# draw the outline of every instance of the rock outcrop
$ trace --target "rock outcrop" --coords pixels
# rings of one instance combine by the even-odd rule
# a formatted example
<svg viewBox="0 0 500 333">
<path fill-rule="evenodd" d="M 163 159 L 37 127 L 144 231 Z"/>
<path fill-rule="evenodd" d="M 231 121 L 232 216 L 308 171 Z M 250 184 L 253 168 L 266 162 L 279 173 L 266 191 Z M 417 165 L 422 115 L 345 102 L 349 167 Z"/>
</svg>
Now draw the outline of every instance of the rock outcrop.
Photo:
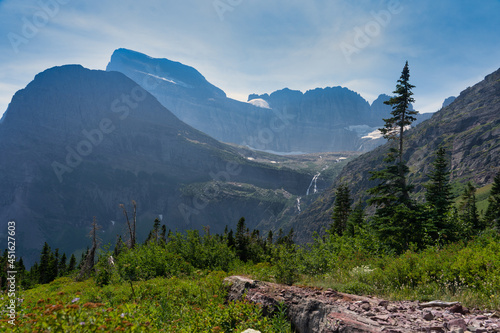
<svg viewBox="0 0 500 333">
<path fill-rule="evenodd" d="M 486 313 L 476 310 L 469 310 L 456 303 L 438 302 L 421 303 L 417 301 L 404 301 L 392 302 L 372 297 L 364 297 L 337 292 L 330 289 L 325 290 L 282 285 L 268 282 L 255 281 L 242 276 L 230 276 L 224 281 L 229 290 L 228 301 L 244 299 L 262 305 L 265 314 L 272 313 L 278 304 L 282 303 L 286 305 L 288 317 L 297 333 L 346 333 L 363 332 L 374 333 L 378 332 L 397 333 L 424 332 L 452 332 L 456 333 L 475 332 L 500 332 L 500 317 L 498 313 Z"/>
</svg>

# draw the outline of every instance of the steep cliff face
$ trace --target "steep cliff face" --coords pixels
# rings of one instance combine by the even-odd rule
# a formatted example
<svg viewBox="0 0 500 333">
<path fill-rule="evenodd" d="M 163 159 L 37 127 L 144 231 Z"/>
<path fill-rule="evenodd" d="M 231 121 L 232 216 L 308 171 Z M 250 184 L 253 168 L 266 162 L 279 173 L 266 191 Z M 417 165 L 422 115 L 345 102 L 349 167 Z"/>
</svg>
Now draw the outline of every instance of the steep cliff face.
<svg viewBox="0 0 500 333">
<path fill-rule="evenodd" d="M 105 243 L 114 241 L 117 234 L 123 234 L 124 219 L 118 204 L 122 203 L 129 207 L 132 199 L 138 202 L 138 232 L 144 237 L 155 217 L 161 215 L 165 224 L 172 229 L 198 228 L 209 224 L 215 232 L 222 231 L 225 225 L 234 225 L 241 216 L 247 216 L 250 224 L 273 221 L 290 203 L 287 197 L 303 193 L 309 184 L 312 174 L 256 163 L 246 158 L 235 148 L 221 143 L 183 123 L 152 96 L 133 81 L 118 72 L 91 71 L 80 66 L 73 65 L 53 68 L 41 73 L 24 89 L 16 92 L 0 127 L 0 220 L 3 226 L 10 220 L 16 220 L 19 243 L 18 252 L 28 264 L 32 263 L 44 242 L 67 253 L 88 246 L 87 234 L 93 215 L 103 227 L 101 237 Z M 1 246 L 5 247 L 7 236 L 2 238 Z M 189 189 L 190 183 L 203 185 Z M 2 227 L 4 236 L 7 228 Z"/>
<path fill-rule="evenodd" d="M 434 114 L 431 119 L 408 131 L 406 140 L 404 157 L 410 169 L 409 178 L 410 183 L 414 184 L 417 193 L 423 189 L 423 185 L 428 179 L 426 175 L 430 170 L 436 150 L 441 146 L 446 147 L 451 163 L 451 181 L 463 183 L 471 181 L 478 186 L 483 186 L 492 182 L 495 175 L 500 169 L 499 161 L 500 157 L 500 70 L 497 70 L 475 85 L 464 90 L 451 104 Z M 369 172 L 384 167 L 383 159 L 389 148 L 389 143 L 364 154 L 347 164 L 330 190 L 324 192 L 319 199 L 297 217 L 292 223 L 303 240 L 310 238 L 314 231 L 320 232 L 331 223 L 331 218 L 335 188 L 341 182 L 347 182 L 355 199 L 367 199 L 365 191 L 377 183 L 369 180 L 370 176 Z"/>
</svg>

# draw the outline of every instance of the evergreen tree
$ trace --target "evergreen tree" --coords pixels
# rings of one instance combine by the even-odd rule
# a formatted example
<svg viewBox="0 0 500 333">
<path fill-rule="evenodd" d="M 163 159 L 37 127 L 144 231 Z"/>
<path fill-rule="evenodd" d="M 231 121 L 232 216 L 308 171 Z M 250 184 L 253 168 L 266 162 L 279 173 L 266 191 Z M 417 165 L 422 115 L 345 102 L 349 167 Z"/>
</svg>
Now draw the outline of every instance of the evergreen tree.
<svg viewBox="0 0 500 333">
<path fill-rule="evenodd" d="M 160 239 L 164 245 L 165 243 L 166 245 L 166 226 L 164 223 L 161 227 L 161 230 Z"/>
<path fill-rule="evenodd" d="M 419 113 L 416 111 L 409 110 L 410 104 L 415 102 L 412 90 L 415 86 L 409 83 L 410 74 L 408 64 L 408 62 L 406 62 L 399 80 L 397 82 L 396 89 L 393 93 L 397 95 L 383 103 L 392 106 L 391 117 L 384 120 L 386 124 L 380 130 L 385 138 L 389 140 L 399 140 L 399 147 L 397 150 L 397 158 L 396 169 L 398 177 L 392 179 L 398 183 L 397 187 L 400 190 L 403 201 L 409 201 L 409 189 L 406 185 L 406 175 L 408 169 L 403 160 L 404 148 L 404 132 L 406 127 L 417 119 L 413 116 Z"/>
<path fill-rule="evenodd" d="M 233 248 L 235 248 L 235 243 L 236 245 L 235 240 L 233 234 L 233 230 L 231 229 L 228 234 L 228 235 L 227 241 L 228 247 Z"/>
<path fill-rule="evenodd" d="M 351 207 L 351 203 L 349 187 L 345 184 L 340 184 L 336 190 L 336 195 L 334 205 L 332 218 L 333 222 L 331 226 L 331 232 L 342 236 L 347 227 L 347 222 L 352 210 Z"/>
<path fill-rule="evenodd" d="M 370 205 L 375 205 L 377 208 L 377 215 L 390 215 L 392 208 L 400 204 L 410 207 L 412 203 L 409 197 L 409 192 L 414 188 L 406 183 L 406 175 L 409 171 L 409 168 L 404 164 L 394 164 L 396 161 L 397 151 L 395 148 L 391 148 L 387 156 L 383 161 L 389 165 L 386 168 L 378 171 L 371 171 L 372 177 L 371 175 L 370 180 L 380 180 L 380 183 L 367 191 L 372 196 L 368 201 Z"/>
<path fill-rule="evenodd" d="M 66 275 L 67 271 L 67 267 L 66 264 L 67 258 L 65 253 L 64 252 L 60 259 L 58 266 L 59 276 L 63 276 Z"/>
<path fill-rule="evenodd" d="M 351 214 L 349 216 L 347 223 L 346 233 L 353 238 L 356 234 L 356 230 L 360 228 L 364 223 L 364 212 L 363 205 L 359 201 L 354 207 Z"/>
<path fill-rule="evenodd" d="M 67 269 L 68 274 L 76 269 L 76 258 L 74 254 L 72 254 L 69 261 Z"/>
<path fill-rule="evenodd" d="M 447 215 L 450 209 L 452 202 L 451 186 L 449 182 L 449 177 L 450 173 L 448 169 L 448 162 L 446 158 L 446 150 L 442 146 L 436 153 L 436 158 L 433 164 L 433 170 L 428 175 L 430 181 L 426 186 L 426 190 L 425 197 L 431 211 L 431 215 L 430 217 L 434 225 L 431 235 L 432 239 L 439 239 L 439 234 L 443 234 L 444 236 L 449 238 L 451 234 L 451 227 L 447 222 L 448 220 Z"/>
<path fill-rule="evenodd" d="M 238 222 L 235 240 L 236 253 L 242 261 L 246 262 L 248 259 L 248 252 L 249 238 L 246 231 L 247 229 L 245 223 L 245 218 L 241 217 Z"/>
<path fill-rule="evenodd" d="M 476 189 L 473 184 L 469 181 L 466 186 L 462 195 L 462 202 L 460 206 L 460 209 L 462 213 L 462 219 L 464 223 L 472 229 L 472 233 L 475 234 L 483 229 L 482 223 L 480 221 L 477 209 L 476 202 L 476 197 L 475 195 Z"/>
<path fill-rule="evenodd" d="M 38 279 L 39 277 L 38 283 L 43 284 L 50 282 L 50 264 L 51 250 L 47 242 L 45 242 L 43 247 L 42 250 L 40 258 L 40 263 L 38 269 Z"/>
<path fill-rule="evenodd" d="M 417 119 L 413 116 L 419 113 L 416 111 L 409 110 L 410 104 L 414 102 L 413 94 L 412 90 L 415 86 L 409 83 L 410 74 L 408 64 L 408 62 L 406 62 L 399 80 L 397 81 L 396 90 L 392 92 L 397 95 L 384 102 L 384 104 L 392 106 L 391 117 L 387 119 L 384 119 L 385 123 L 384 128 L 380 129 L 385 138 L 390 140 L 397 139 L 399 140 L 399 152 L 398 150 L 399 163 L 403 163 L 404 129 Z"/>
<path fill-rule="evenodd" d="M 123 249 L 124 245 L 124 243 L 120 235 L 117 236 L 117 241 L 114 248 L 113 254 L 115 258 L 119 256 L 119 255 Z"/>
<path fill-rule="evenodd" d="M 22 258 L 21 256 L 18 262 L 16 262 L 16 268 L 19 284 L 25 287 L 30 285 L 29 278 L 27 275 L 26 269 Z"/>
<path fill-rule="evenodd" d="M 267 238 L 267 241 L 268 245 L 272 245 L 273 243 L 273 234 L 272 230 L 269 230 Z"/>
<path fill-rule="evenodd" d="M 53 255 L 51 252 L 49 269 L 50 275 L 49 280 L 52 281 L 57 278 L 58 274 L 59 254 L 59 249 L 57 248 L 54 253 Z"/>
<path fill-rule="evenodd" d="M 488 205 L 487 210 L 485 216 L 485 223 L 489 226 L 497 228 L 498 231 L 500 231 L 500 172 L 498 172 L 494 179 L 492 187 L 488 200 Z"/>
</svg>

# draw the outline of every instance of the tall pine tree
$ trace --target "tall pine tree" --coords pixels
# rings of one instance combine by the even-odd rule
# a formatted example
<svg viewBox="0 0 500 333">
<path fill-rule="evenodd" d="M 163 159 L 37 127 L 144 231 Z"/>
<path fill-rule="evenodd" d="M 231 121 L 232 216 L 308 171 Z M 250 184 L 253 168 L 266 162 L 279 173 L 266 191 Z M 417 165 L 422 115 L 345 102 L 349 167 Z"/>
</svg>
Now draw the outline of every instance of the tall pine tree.
<svg viewBox="0 0 500 333">
<path fill-rule="evenodd" d="M 440 147 L 436 153 L 436 158 L 433 164 L 433 170 L 428 175 L 430 180 L 426 187 L 427 190 L 425 194 L 426 202 L 430 207 L 431 213 L 430 217 L 433 224 L 433 230 L 431 232 L 431 236 L 434 240 L 438 239 L 441 235 L 451 241 L 454 239 L 450 239 L 452 226 L 448 224 L 448 220 L 447 216 L 452 203 L 451 185 L 449 179 L 450 171 L 447 169 L 449 164 L 446 158 L 446 151 L 444 147 Z"/>
<path fill-rule="evenodd" d="M 334 205 L 332 218 L 333 222 L 331 226 L 331 232 L 342 236 L 345 231 L 347 227 L 348 219 L 352 211 L 351 206 L 350 191 L 348 185 L 343 183 L 338 186 L 336 190 L 336 195 Z"/>
<path fill-rule="evenodd" d="M 469 181 L 466 186 L 463 192 L 462 197 L 462 201 L 460 205 L 461 215 L 462 220 L 467 229 L 469 229 L 471 234 L 469 236 L 476 234 L 483 229 L 483 227 L 478 214 L 476 202 L 477 202 L 475 194 L 476 193 L 476 189 L 473 184 Z"/>
<path fill-rule="evenodd" d="M 500 172 L 498 172 L 494 179 L 493 185 L 488 199 L 488 207 L 485 216 L 485 221 L 488 226 L 497 228 L 498 231 L 500 231 Z"/>
<path fill-rule="evenodd" d="M 392 92 L 396 95 L 383 103 L 392 106 L 391 117 L 384 120 L 386 124 L 380 130 L 384 137 L 389 140 L 397 140 L 399 144 L 397 151 L 397 174 L 399 177 L 393 180 L 400 183 L 398 186 L 402 192 L 401 193 L 402 199 L 405 201 L 409 200 L 409 193 L 410 189 L 406 186 L 406 173 L 408 171 L 403 159 L 404 151 L 404 130 L 416 120 L 415 116 L 419 111 L 409 110 L 411 103 L 415 102 L 412 90 L 415 86 L 409 83 L 410 75 L 408 62 L 406 62 L 400 77 L 401 78 L 397 81 L 396 90 Z"/>
<path fill-rule="evenodd" d="M 412 89 L 415 87 L 409 83 L 410 74 L 407 61 L 394 91 L 395 96 L 384 103 L 392 106 L 391 117 L 384 120 L 386 124 L 380 130 L 384 137 L 390 141 L 397 141 L 399 146 L 390 148 L 387 156 L 384 160 L 388 167 L 378 171 L 373 171 L 370 180 L 379 180 L 379 184 L 367 191 L 373 196 L 369 199 L 369 205 L 376 205 L 376 212 L 372 221 L 374 230 L 380 240 L 396 251 L 402 251 L 408 248 L 411 243 L 419 242 L 425 228 L 419 206 L 414 204 L 410 198 L 410 193 L 412 186 L 408 185 L 406 178 L 409 169 L 404 160 L 404 130 L 417 118 L 413 117 L 419 112 L 408 109 L 414 101 Z"/>
</svg>

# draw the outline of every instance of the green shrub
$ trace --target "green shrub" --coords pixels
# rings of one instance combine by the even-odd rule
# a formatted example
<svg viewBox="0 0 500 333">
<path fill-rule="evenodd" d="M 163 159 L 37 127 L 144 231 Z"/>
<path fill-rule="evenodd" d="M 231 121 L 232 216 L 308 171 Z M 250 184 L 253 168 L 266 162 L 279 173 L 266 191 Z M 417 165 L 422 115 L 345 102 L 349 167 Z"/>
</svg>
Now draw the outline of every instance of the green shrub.
<svg viewBox="0 0 500 333">
<path fill-rule="evenodd" d="M 192 266 L 184 261 L 179 255 L 168 252 L 165 248 L 152 242 L 145 245 L 138 245 L 133 249 L 127 250 L 121 253 L 117 259 L 116 264 L 119 275 L 124 279 L 128 281 L 148 280 L 157 277 L 165 277 L 176 276 L 182 274 L 190 274 L 193 270 Z"/>
</svg>

